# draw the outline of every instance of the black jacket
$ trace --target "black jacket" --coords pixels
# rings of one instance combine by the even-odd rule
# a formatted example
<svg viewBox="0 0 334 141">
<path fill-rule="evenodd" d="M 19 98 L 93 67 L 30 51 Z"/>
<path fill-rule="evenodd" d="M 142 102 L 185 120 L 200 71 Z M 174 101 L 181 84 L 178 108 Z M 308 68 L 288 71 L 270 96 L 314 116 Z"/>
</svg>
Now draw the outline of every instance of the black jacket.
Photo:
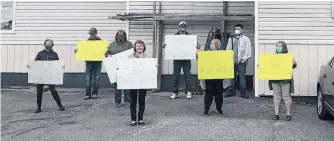
<svg viewBox="0 0 334 141">
<path fill-rule="evenodd" d="M 206 90 L 205 90 L 207 94 L 222 94 L 224 92 L 223 79 L 217 79 L 215 80 L 205 80 L 206 88 Z"/>
<path fill-rule="evenodd" d="M 179 31 L 174 35 L 181 35 L 181 31 Z M 185 35 L 192 35 L 190 33 L 186 31 Z"/>
<path fill-rule="evenodd" d="M 50 51 L 43 50 L 39 52 L 36 56 L 35 60 L 59 60 L 58 54 L 51 49 Z"/>
</svg>

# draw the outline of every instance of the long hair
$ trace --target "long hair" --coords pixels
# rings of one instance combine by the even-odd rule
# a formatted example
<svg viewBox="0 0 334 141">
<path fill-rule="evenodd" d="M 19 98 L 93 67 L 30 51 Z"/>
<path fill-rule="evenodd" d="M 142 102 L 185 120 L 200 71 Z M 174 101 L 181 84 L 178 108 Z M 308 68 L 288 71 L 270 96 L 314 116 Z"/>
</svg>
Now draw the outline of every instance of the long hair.
<svg viewBox="0 0 334 141">
<path fill-rule="evenodd" d="M 276 44 L 281 44 L 282 46 L 282 53 L 288 53 L 288 49 L 286 43 L 283 41 L 279 41 L 275 44 L 278 45 Z"/>
<path fill-rule="evenodd" d="M 134 53 L 136 53 L 136 45 L 139 44 L 143 44 L 144 47 L 143 52 L 145 52 L 146 48 L 146 46 L 143 40 L 137 40 L 134 45 Z"/>
<path fill-rule="evenodd" d="M 118 30 L 115 36 L 115 41 L 117 41 L 118 43 L 118 41 L 117 37 L 120 32 L 122 32 L 124 36 L 124 42 L 128 41 L 127 40 L 127 35 L 125 31 L 123 30 Z"/>
<path fill-rule="evenodd" d="M 216 50 L 220 50 L 221 44 L 220 40 L 218 39 L 213 39 L 215 47 Z"/>
</svg>

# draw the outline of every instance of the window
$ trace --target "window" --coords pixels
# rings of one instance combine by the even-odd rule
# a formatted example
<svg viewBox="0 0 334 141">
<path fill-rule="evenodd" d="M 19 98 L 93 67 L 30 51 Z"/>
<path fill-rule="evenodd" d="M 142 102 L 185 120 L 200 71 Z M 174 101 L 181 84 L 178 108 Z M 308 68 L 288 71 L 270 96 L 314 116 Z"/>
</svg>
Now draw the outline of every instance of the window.
<svg viewBox="0 0 334 141">
<path fill-rule="evenodd" d="M 14 33 L 15 29 L 15 16 L 16 6 L 16 2 L 10 1 L 1 1 L 1 33 Z"/>
</svg>

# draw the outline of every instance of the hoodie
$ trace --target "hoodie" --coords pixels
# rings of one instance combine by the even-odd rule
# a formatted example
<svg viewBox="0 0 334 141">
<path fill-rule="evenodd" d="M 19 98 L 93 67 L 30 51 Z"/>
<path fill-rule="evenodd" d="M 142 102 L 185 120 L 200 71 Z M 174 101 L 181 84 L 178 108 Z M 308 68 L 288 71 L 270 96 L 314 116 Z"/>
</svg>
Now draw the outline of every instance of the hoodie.
<svg viewBox="0 0 334 141">
<path fill-rule="evenodd" d="M 115 41 L 111 43 L 108 48 L 107 52 L 105 54 L 106 58 L 109 55 L 114 55 L 116 54 L 127 50 L 133 48 L 133 46 L 131 42 L 129 41 L 122 42 L 120 41 Z"/>
</svg>

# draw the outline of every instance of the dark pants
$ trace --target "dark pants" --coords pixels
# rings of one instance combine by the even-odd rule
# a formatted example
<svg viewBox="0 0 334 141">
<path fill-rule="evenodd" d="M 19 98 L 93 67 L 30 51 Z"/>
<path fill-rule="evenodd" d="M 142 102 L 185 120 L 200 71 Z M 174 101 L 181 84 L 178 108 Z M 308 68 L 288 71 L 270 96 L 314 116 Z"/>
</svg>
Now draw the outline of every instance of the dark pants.
<svg viewBox="0 0 334 141">
<path fill-rule="evenodd" d="M 44 84 L 37 84 L 37 103 L 38 109 L 41 109 L 42 97 Z M 57 91 L 56 92 L 55 85 L 49 85 L 49 89 L 54 99 L 59 107 L 62 106 L 60 98 Z"/>
<path fill-rule="evenodd" d="M 122 90 L 117 89 L 117 83 L 114 83 L 114 89 L 115 99 L 115 103 L 121 103 L 121 99 L 122 95 L 121 96 L 122 91 L 123 91 L 124 95 L 124 102 L 130 102 L 129 91 L 127 90 Z"/>
<path fill-rule="evenodd" d="M 130 94 L 131 102 L 130 106 L 131 118 L 132 121 L 136 121 L 137 119 L 136 115 L 137 99 L 139 104 L 138 121 L 142 121 L 143 120 L 143 116 L 145 109 L 145 100 L 147 91 L 146 89 L 142 89 L 138 90 L 135 89 L 131 90 L 130 89 Z M 138 100 L 137 98 L 138 95 Z"/>
<path fill-rule="evenodd" d="M 191 76 L 190 72 L 191 68 L 191 61 L 189 60 L 174 60 L 173 63 L 173 69 L 174 67 L 173 76 L 173 93 L 178 94 L 179 86 L 179 81 L 181 70 L 181 66 L 184 73 L 186 88 L 185 93 L 191 91 Z"/>
<path fill-rule="evenodd" d="M 101 63 L 97 62 L 86 62 L 86 96 L 90 96 L 89 97 L 93 94 L 94 95 L 98 95 L 99 84 L 100 80 L 100 76 L 102 65 Z M 93 92 L 92 90 L 93 88 Z"/>
<path fill-rule="evenodd" d="M 247 61 L 246 63 L 242 63 L 236 64 L 234 66 L 234 79 L 232 79 L 231 86 L 230 90 L 231 94 L 235 94 L 236 92 L 237 82 L 239 82 L 240 89 L 241 91 L 241 95 L 246 95 L 246 74 L 245 76 L 246 71 Z M 239 80 L 239 81 L 236 80 L 240 79 Z"/>
<path fill-rule="evenodd" d="M 217 111 L 222 111 L 223 97 L 223 80 L 205 80 L 206 88 L 206 93 L 204 99 L 205 110 L 207 113 L 210 109 L 213 99 L 214 97 L 215 99 L 216 107 Z"/>
<path fill-rule="evenodd" d="M 223 98 L 223 94 L 221 93 L 206 93 L 204 99 L 205 107 L 205 111 L 209 111 L 212 103 L 213 102 L 213 98 L 215 99 L 216 107 L 217 111 L 222 111 Z"/>
</svg>

